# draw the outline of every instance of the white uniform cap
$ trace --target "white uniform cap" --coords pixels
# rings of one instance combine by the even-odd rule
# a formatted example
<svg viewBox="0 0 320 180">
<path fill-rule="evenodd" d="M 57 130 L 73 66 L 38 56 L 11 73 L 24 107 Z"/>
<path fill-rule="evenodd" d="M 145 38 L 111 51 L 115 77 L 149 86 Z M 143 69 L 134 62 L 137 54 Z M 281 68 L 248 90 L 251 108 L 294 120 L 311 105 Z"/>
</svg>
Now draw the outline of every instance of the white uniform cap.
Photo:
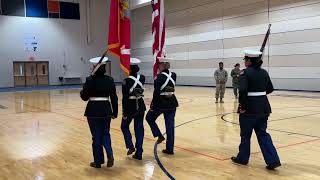
<svg viewBox="0 0 320 180">
<path fill-rule="evenodd" d="M 136 58 L 130 58 L 130 64 L 133 65 L 137 65 L 141 63 L 141 60 L 140 60 Z"/>
<path fill-rule="evenodd" d="M 172 58 L 164 57 L 158 57 L 160 63 L 167 63 L 171 61 L 172 60 L 174 60 Z"/>
<path fill-rule="evenodd" d="M 92 58 L 88 61 L 91 61 L 89 62 L 96 65 L 98 62 L 99 64 L 99 62 L 101 58 L 102 57 L 94 57 L 96 58 Z M 104 57 L 101 62 L 101 64 L 106 64 L 107 60 L 108 62 L 108 57 Z"/>
<path fill-rule="evenodd" d="M 254 50 L 245 50 L 244 53 L 246 57 L 260 57 L 262 54 L 262 52 Z"/>
</svg>

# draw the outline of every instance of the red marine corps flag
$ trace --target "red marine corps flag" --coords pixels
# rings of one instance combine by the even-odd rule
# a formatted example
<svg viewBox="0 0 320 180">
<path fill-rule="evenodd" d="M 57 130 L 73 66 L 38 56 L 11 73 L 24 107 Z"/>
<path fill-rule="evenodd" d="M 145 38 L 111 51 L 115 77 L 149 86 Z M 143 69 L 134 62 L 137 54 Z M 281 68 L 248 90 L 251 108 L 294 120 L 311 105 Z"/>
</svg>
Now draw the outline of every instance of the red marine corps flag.
<svg viewBox="0 0 320 180">
<path fill-rule="evenodd" d="M 153 8 L 152 17 L 152 30 L 153 42 L 152 51 L 154 60 L 154 64 L 153 69 L 154 77 L 156 77 L 158 73 L 158 69 L 159 61 L 158 57 L 165 57 L 165 48 L 164 50 L 165 44 L 165 24 L 164 5 L 164 0 L 152 0 L 152 10 Z"/>
<path fill-rule="evenodd" d="M 120 64 L 121 68 L 125 73 L 127 75 L 129 74 L 130 64 L 130 32 L 131 32 L 130 28 L 129 5 L 129 0 L 111 0 L 110 5 L 109 27 L 108 46 L 109 52 L 120 59 Z"/>
</svg>

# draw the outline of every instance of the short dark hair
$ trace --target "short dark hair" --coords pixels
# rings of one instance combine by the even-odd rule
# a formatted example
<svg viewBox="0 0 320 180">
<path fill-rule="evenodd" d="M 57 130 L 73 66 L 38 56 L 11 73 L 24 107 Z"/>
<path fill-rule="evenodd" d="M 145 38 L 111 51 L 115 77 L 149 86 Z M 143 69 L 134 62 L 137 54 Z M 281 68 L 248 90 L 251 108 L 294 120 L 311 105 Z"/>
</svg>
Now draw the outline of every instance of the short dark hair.
<svg viewBox="0 0 320 180">
<path fill-rule="evenodd" d="M 240 65 L 241 64 L 237 63 L 236 62 L 235 67 L 240 66 Z"/>
<path fill-rule="evenodd" d="M 104 76 L 104 75 L 106 72 L 106 64 L 101 64 L 100 66 L 94 74 L 96 76 Z"/>
<path fill-rule="evenodd" d="M 219 66 L 221 64 L 223 64 L 223 62 L 219 62 Z"/>
<path fill-rule="evenodd" d="M 138 65 L 130 65 L 130 67 L 131 73 L 135 73 L 139 72 L 140 69 Z"/>
</svg>

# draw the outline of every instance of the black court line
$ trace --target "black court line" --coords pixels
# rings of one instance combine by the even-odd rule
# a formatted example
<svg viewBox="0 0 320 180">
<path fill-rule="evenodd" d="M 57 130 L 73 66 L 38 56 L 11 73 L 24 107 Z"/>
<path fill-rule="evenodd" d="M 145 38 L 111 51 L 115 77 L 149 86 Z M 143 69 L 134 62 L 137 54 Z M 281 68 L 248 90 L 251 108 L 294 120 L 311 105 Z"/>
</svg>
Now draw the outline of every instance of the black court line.
<svg viewBox="0 0 320 180">
<path fill-rule="evenodd" d="M 289 109 L 302 108 L 315 108 L 319 107 L 320 109 L 320 106 L 298 106 L 294 107 L 283 107 L 271 108 L 274 109 Z"/>
<path fill-rule="evenodd" d="M 297 119 L 295 118 L 306 117 L 310 116 L 319 115 L 320 113 L 320 112 L 318 113 L 310 114 L 295 116 L 294 117 L 282 118 L 273 120 L 269 120 L 269 122 L 281 121 L 286 120 Z"/>
<path fill-rule="evenodd" d="M 227 113 L 212 115 L 204 117 L 191 120 L 183 123 L 176 126 L 174 127 L 177 128 L 183 126 L 183 125 L 191 123 L 197 121 L 205 119 L 212 117 L 221 116 L 221 119 L 226 122 L 229 123 L 239 125 L 238 123 L 231 122 L 224 119 L 225 116 L 231 114 L 235 113 L 237 112 L 233 112 L 231 113 Z M 154 148 L 154 156 L 157 162 L 157 163 L 163 172 L 167 175 L 169 179 L 174 180 L 176 179 L 166 170 L 166 169 L 161 162 L 158 155 L 157 150 L 158 145 L 159 144 L 155 143 Z M 293 134 L 305 136 L 312 137 L 320 138 L 320 137 L 316 136 L 301 134 L 292 132 L 282 131 L 283 130 L 268 129 L 270 130 Z M 286 107 L 289 108 L 300 108 L 298 107 Z M 37 107 L 35 107 L 39 109 L 41 108 Z M 165 135 L 166 133 L 162 134 Z"/>
<path fill-rule="evenodd" d="M 174 180 L 175 180 L 175 179 L 169 171 L 165 168 L 161 162 L 159 157 L 157 151 L 158 144 L 156 143 L 155 142 L 154 149 L 154 156 L 157 163 L 163 172 L 167 175 L 169 179 Z M 175 125 L 175 129 L 184 125 L 187 124 L 197 121 L 213 117 L 229 114 L 233 114 L 231 113 L 222 113 L 224 114 L 220 114 L 212 115 L 208 116 L 194 119 L 183 123 L 176 126 Z M 162 134 L 165 135 L 166 135 L 166 131 L 165 133 Z"/>
<path fill-rule="evenodd" d="M 286 133 L 290 135 L 298 135 L 307 137 L 320 138 L 320 136 L 317 136 L 305 134 L 293 132 L 287 131 L 276 129 L 267 128 L 269 129 L 267 130 L 274 131 L 284 133 Z M 221 120 L 223 120 L 225 122 L 232 124 L 239 125 L 239 123 L 229 121 L 225 119 L 225 116 L 229 114 L 225 114 L 221 116 Z M 296 117 L 291 117 L 291 119 L 292 119 Z M 307 114 L 306 116 L 308 116 Z"/>
<path fill-rule="evenodd" d="M 274 95 L 270 95 L 273 96 L 283 97 L 298 98 L 303 98 L 316 99 L 320 99 L 320 97 L 318 96 L 311 96 L 297 95 L 292 95 L 286 94 L 288 95 L 284 94 L 278 94 Z"/>
<path fill-rule="evenodd" d="M 166 175 L 169 179 L 174 180 L 176 179 L 167 171 L 167 170 L 163 165 L 160 160 L 158 156 L 157 151 L 158 144 L 156 143 L 155 142 L 154 149 L 154 156 L 157 163 L 160 168 Z M 165 136 L 165 133 L 164 134 Z"/>
<path fill-rule="evenodd" d="M 174 127 L 177 128 L 187 124 L 197 121 L 210 118 L 212 117 L 221 116 L 221 118 L 219 118 L 225 122 L 237 125 L 239 125 L 239 123 L 232 122 L 225 119 L 225 116 L 228 115 L 233 114 L 238 112 L 230 112 L 232 113 L 227 113 L 212 115 L 195 119 L 185 122 Z M 157 152 L 158 143 L 155 143 L 154 148 L 154 156 L 157 163 L 161 170 L 166 174 L 169 179 L 174 180 L 176 180 L 175 179 L 171 173 L 165 168 L 161 162 Z M 284 133 L 288 134 L 289 135 L 298 135 L 307 137 L 320 138 L 320 136 L 316 136 L 305 134 L 293 132 L 281 130 L 276 129 L 272 129 L 268 128 L 268 130 Z M 278 119 L 280 120 L 297 118 L 300 117 L 304 117 L 313 115 L 320 114 L 320 113 L 315 113 L 317 114 L 309 114 L 302 116 L 297 116 L 288 118 Z M 166 136 L 166 132 L 162 134 Z"/>
</svg>

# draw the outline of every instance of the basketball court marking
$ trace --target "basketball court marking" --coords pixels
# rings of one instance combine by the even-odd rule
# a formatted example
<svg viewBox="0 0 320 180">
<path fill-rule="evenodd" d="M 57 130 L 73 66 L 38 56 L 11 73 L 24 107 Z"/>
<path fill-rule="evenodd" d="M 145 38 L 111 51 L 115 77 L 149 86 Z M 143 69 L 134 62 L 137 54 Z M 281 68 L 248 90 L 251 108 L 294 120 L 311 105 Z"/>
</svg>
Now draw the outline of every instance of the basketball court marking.
<svg viewBox="0 0 320 180">
<path fill-rule="evenodd" d="M 285 118 L 282 118 L 273 120 L 269 120 L 269 122 L 281 121 L 285 120 L 289 120 L 298 118 L 311 116 L 320 114 L 320 112 L 317 113 L 309 114 L 297 116 Z"/>
<path fill-rule="evenodd" d="M 177 146 L 173 146 L 178 149 L 179 149 L 192 153 L 208 157 L 213 159 L 220 160 L 224 160 L 213 156 L 208 155 L 194 151 L 193 151 L 189 149 Z M 86 120 L 84 119 L 71 116 L 56 112 L 52 111 L 49 112 L 51 113 L 62 116 L 66 117 L 70 119 L 79 121 L 84 122 L 86 122 Z M 200 118 L 192 120 L 189 121 L 181 124 L 175 127 L 179 127 L 186 124 L 196 121 L 209 118 L 209 117 L 213 117 L 223 115 L 221 114 L 216 114 L 218 115 L 214 115 L 207 117 Z M 29 107 L 41 110 L 45 110 L 41 108 L 36 106 L 29 105 L 25 103 L 24 104 L 24 105 Z M 121 130 L 116 128 L 109 128 L 116 131 L 122 134 Z M 144 138 L 148 140 L 154 141 L 154 138 L 149 137 L 145 136 Z M 35 111 L 35 113 L 39 113 L 37 112 Z M 46 112 L 48 112 L 47 109 Z"/>
<path fill-rule="evenodd" d="M 1 115 L 9 115 L 20 114 L 35 113 L 40 113 L 39 111 L 29 110 L 25 112 L 8 113 L 0 114 Z M 55 109 L 53 110 L 70 110 L 83 108 L 85 107 L 71 107 L 67 108 Z M 37 108 L 37 109 L 42 111 L 43 112 L 52 112 L 52 111 L 41 109 L 38 108 L 33 106 L 28 106 L 33 108 Z M 26 106 L 27 106 L 29 105 L 23 104 Z M 5 108 L 8 109 L 10 108 Z"/>
<path fill-rule="evenodd" d="M 202 120 L 207 119 L 211 117 L 221 116 L 221 120 L 222 120 L 228 123 L 239 125 L 238 123 L 232 122 L 225 119 L 225 116 L 232 114 L 233 113 L 222 113 L 224 114 L 220 114 L 212 115 L 195 119 L 185 122 L 176 126 L 175 128 L 177 128 L 193 122 Z M 28 106 L 32 108 L 38 109 L 43 111 L 50 112 L 55 114 L 60 115 L 73 119 L 76 119 L 85 122 L 85 120 L 84 119 L 80 119 L 72 116 L 70 116 L 56 112 L 52 111 L 49 111 L 36 106 L 29 105 L 25 103 L 23 104 L 26 106 Z M 319 136 L 316 136 L 304 134 L 293 132 L 280 130 L 274 129 L 268 129 L 268 130 L 280 132 L 289 134 L 298 135 L 309 137 L 320 138 Z M 223 159 L 214 157 L 209 155 L 205 155 L 201 153 L 196 152 L 185 148 L 174 146 L 177 147 L 179 149 L 187 151 L 193 153 L 206 156 L 207 157 L 218 160 L 225 160 Z M 281 109 L 292 108 L 301 108 L 299 107 L 286 107 Z M 113 128 L 111 128 L 111 129 L 119 131 L 121 131 L 121 130 Z M 293 117 L 289 118 L 285 118 L 287 119 L 291 119 L 296 118 L 298 117 Z M 312 116 L 309 114 L 302 117 L 308 116 Z M 320 113 L 315 113 L 317 114 L 312 114 L 313 115 L 320 114 Z M 150 138 L 146 137 L 146 138 L 154 140 L 153 139 L 149 137 Z M 186 99 L 190 100 L 191 99 L 185 98 Z M 190 101 L 187 103 L 191 102 L 193 101 Z M 232 112 L 235 113 L 237 112 Z M 301 117 L 300 115 L 299 117 Z"/>
<path fill-rule="evenodd" d="M 155 143 L 154 148 L 154 157 L 157 163 L 160 168 L 166 175 L 169 179 L 174 180 L 176 180 L 175 179 L 171 174 L 163 165 L 158 155 L 157 150 L 158 145 L 159 144 Z M 215 114 L 217 115 L 213 115 L 204 117 L 191 120 L 183 123 L 176 126 L 175 125 L 175 129 L 181 126 L 197 121 L 205 119 L 212 117 L 214 117 L 222 115 L 223 114 Z M 224 160 L 222 159 L 211 156 L 200 153 L 184 148 L 178 148 L 184 150 L 188 152 L 195 153 L 203 156 L 212 158 L 218 160 Z M 166 135 L 166 132 L 162 134 L 165 135 Z M 174 147 L 176 147 L 175 145 Z"/>
<path fill-rule="evenodd" d="M 314 139 L 306 141 L 304 141 L 300 142 L 287 145 L 276 147 L 276 149 L 281 149 L 294 146 L 298 145 L 305 144 L 318 141 L 320 140 L 320 138 L 316 139 Z M 254 152 L 250 154 L 261 154 L 260 150 L 259 152 Z"/>
<path fill-rule="evenodd" d="M 311 96 L 297 95 L 292 95 L 278 94 L 274 94 L 276 95 L 271 95 L 271 96 L 286 97 L 297 98 L 301 98 L 306 99 L 304 98 L 316 99 L 320 99 L 320 97 L 316 96 Z"/>
<path fill-rule="evenodd" d="M 268 130 L 273 131 L 284 133 L 289 134 L 298 135 L 308 137 L 320 138 L 320 136 L 317 136 L 305 134 L 293 132 L 281 130 L 276 129 L 268 128 Z M 228 123 L 238 125 L 240 124 L 238 123 L 226 120 L 225 117 L 227 114 L 226 114 L 222 116 L 221 115 L 221 120 Z"/>
<path fill-rule="evenodd" d="M 229 158 L 221 159 L 223 158 L 218 158 L 208 155 L 201 153 L 188 149 L 176 146 L 174 146 L 178 149 L 180 149 L 184 151 L 196 154 L 209 158 L 221 161 L 225 161 L 230 159 Z M 176 126 L 176 128 L 196 121 L 200 121 L 201 120 L 211 118 L 209 117 L 221 116 L 221 118 L 223 121 L 222 117 L 233 113 L 224 113 L 222 114 L 212 115 L 195 119 L 183 123 Z M 320 140 L 320 139 L 314 139 L 312 140 L 301 142 L 296 143 L 278 147 L 278 148 L 282 148 L 294 146 L 296 145 L 308 143 Z M 84 122 L 86 122 L 85 119 L 66 115 L 58 112 L 51 112 L 52 113 L 60 115 L 67 117 L 71 119 L 78 120 Z M 281 132 L 295 134 L 301 135 L 303 136 L 314 137 L 314 136 L 303 134 L 296 133 L 292 132 L 281 131 Z M 41 110 L 48 111 L 48 110 L 38 107 L 27 104 L 24 105 L 35 108 Z M 120 135 L 121 131 L 121 130 L 113 128 L 110 129 L 117 131 Z M 145 137 L 147 140 L 154 141 L 154 138 Z M 287 107 L 288 109 L 291 108 L 305 108 L 306 106 L 302 107 Z M 287 119 L 298 118 L 296 117 L 291 117 L 289 118 L 285 118 Z M 255 152 L 251 154 L 257 154 L 261 152 L 259 152 Z M 286 109 L 284 108 L 273 108 L 276 109 Z M 310 116 L 310 114 L 306 115 L 303 116 Z M 236 124 L 238 123 L 228 122 L 231 123 Z M 317 106 L 311 106 L 314 107 L 319 107 Z M 63 110 L 61 109 L 56 109 L 59 110 Z M 276 131 L 280 131 L 278 130 L 273 130 Z M 40 112 L 36 112 L 34 113 L 38 113 Z M 78 107 L 76 108 L 81 108 L 79 107 Z"/>
<path fill-rule="evenodd" d="M 240 124 L 236 123 L 225 120 L 225 116 L 230 114 L 237 113 L 235 112 L 231 113 L 226 113 L 208 116 L 200 118 L 199 118 L 185 122 L 176 126 L 175 125 L 175 129 L 179 127 L 193 122 L 198 121 L 212 117 L 221 116 L 221 118 L 220 119 L 228 123 L 239 125 Z M 158 165 L 162 171 L 166 174 L 169 179 L 174 180 L 175 180 L 174 176 L 164 167 L 158 155 L 157 150 L 158 145 L 159 144 L 155 143 L 154 148 L 154 156 Z M 276 147 L 276 149 L 280 149 L 294 146 L 308 143 L 318 141 L 320 140 L 320 137 L 317 137 L 317 139 L 310 140 L 296 143 L 282 146 Z M 179 148 L 177 149 L 182 149 L 188 152 L 194 153 L 207 157 L 218 160 L 223 161 L 229 160 L 231 158 L 223 158 L 225 159 L 218 158 L 201 153 L 196 152 L 188 149 Z M 303 117 L 320 114 L 320 113 L 315 113 L 317 114 L 310 114 L 302 116 L 298 116 L 300 117 Z M 253 155 L 255 154 L 259 154 L 262 152 L 255 152 L 253 153 L 249 153 Z M 299 117 L 292 117 L 288 118 L 285 119 L 292 119 L 297 118 Z M 293 134 L 301 135 L 298 133 L 290 132 Z M 162 134 L 164 135 L 167 133 L 166 132 Z M 306 135 L 304 136 L 309 136 L 310 138 L 310 135 Z M 269 129 L 267 130 L 271 130 L 273 129 Z"/>
</svg>

